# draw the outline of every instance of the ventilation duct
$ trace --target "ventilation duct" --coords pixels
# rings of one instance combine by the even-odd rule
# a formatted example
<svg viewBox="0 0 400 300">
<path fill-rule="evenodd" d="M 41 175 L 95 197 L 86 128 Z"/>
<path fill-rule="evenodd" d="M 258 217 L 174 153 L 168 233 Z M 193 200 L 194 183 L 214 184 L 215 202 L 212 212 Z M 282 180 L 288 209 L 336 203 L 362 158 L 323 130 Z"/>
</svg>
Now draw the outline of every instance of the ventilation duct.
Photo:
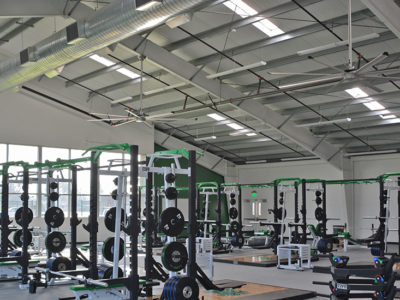
<svg viewBox="0 0 400 300">
<path fill-rule="evenodd" d="M 0 64 L 0 91 L 14 87 L 60 67 L 79 58 L 146 30 L 162 24 L 171 18 L 207 6 L 216 0 L 164 0 L 162 4 L 154 6 L 145 11 L 135 10 L 135 0 L 121 0 L 106 7 L 86 20 L 75 23 L 54 34 L 48 38 L 24 50 L 17 56 Z"/>
</svg>

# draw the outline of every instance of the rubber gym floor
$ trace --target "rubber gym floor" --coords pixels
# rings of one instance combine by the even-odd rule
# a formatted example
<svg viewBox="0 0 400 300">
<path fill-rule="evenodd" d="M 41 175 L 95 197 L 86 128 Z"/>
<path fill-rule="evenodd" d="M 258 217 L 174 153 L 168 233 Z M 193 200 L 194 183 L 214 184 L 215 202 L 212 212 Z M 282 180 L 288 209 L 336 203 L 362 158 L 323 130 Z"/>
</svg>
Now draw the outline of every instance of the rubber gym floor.
<svg viewBox="0 0 400 300">
<path fill-rule="evenodd" d="M 229 264 L 216 262 L 214 265 L 214 280 L 230 279 L 240 281 L 245 281 L 251 283 L 313 291 L 326 294 L 328 293 L 327 287 L 321 286 L 316 286 L 312 284 L 312 280 L 324 281 L 328 281 L 330 277 L 328 274 L 313 273 L 310 269 L 302 272 L 286 270 L 279 270 L 273 267 L 268 268 Z M 31 295 L 25 290 L 19 290 L 17 282 L 0 282 L 0 299 L 8 299 L 29 300 L 35 299 L 46 300 L 53 300 L 62 297 L 72 296 L 72 294 L 67 286 L 51 287 L 44 289 L 39 287 L 36 295 Z M 364 262 L 372 262 L 372 257 L 368 249 L 352 249 L 345 254 L 339 251 L 337 254 L 348 255 L 351 263 Z M 223 296 L 212 293 L 205 293 L 205 299 L 228 299 L 232 298 L 251 299 L 256 299 L 249 296 L 244 297 L 244 295 L 237 297 L 227 294 Z M 329 266 L 328 258 L 324 258 L 312 263 L 316 266 Z M 259 252 L 261 254 L 266 253 L 270 250 L 248 250 L 251 254 Z M 245 250 L 238 250 L 231 254 L 233 256 L 242 255 Z M 144 261 L 144 256 L 140 254 L 140 266 L 143 267 Z M 257 288 L 257 285 L 248 285 L 249 290 Z M 161 287 L 154 290 L 156 294 L 161 291 Z M 155 259 L 160 259 L 156 255 Z"/>
</svg>

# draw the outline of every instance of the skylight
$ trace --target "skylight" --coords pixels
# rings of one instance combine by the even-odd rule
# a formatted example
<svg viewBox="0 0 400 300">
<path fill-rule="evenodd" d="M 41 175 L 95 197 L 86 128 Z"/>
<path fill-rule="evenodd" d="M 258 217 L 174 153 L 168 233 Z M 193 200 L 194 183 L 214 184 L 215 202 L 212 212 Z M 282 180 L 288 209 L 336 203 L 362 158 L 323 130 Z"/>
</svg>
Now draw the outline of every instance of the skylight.
<svg viewBox="0 0 400 300">
<path fill-rule="evenodd" d="M 357 87 L 356 88 L 348 89 L 344 90 L 353 97 L 355 98 L 359 98 L 368 97 L 368 94 L 361 89 Z"/>
<path fill-rule="evenodd" d="M 249 130 L 251 129 L 241 129 L 243 130 L 238 130 L 232 133 L 229 134 L 232 136 L 238 136 L 243 135 L 251 131 Z"/>
<path fill-rule="evenodd" d="M 99 63 L 108 67 L 113 65 L 116 64 L 112 61 L 108 59 L 103 57 L 96 54 L 94 54 L 90 56 L 91 59 Z"/>
<path fill-rule="evenodd" d="M 247 4 L 241 0 L 231 0 L 223 3 L 226 6 L 237 14 L 241 17 L 244 18 L 258 14 L 258 12 Z M 266 34 L 271 37 L 274 36 L 284 33 L 282 30 L 270 21 L 266 19 L 261 20 L 261 21 L 253 23 L 254 26 Z"/>
<path fill-rule="evenodd" d="M 132 71 L 129 70 L 125 68 L 121 68 L 116 71 L 124 75 L 133 79 L 135 79 L 141 76 L 137 74 Z"/>
<path fill-rule="evenodd" d="M 363 103 L 367 108 L 368 108 L 373 111 L 378 110 L 382 110 L 386 108 L 378 102 L 376 101 L 369 101 L 371 102 Z"/>
<path fill-rule="evenodd" d="M 396 118 L 396 116 L 392 114 L 388 115 L 380 115 L 381 118 L 385 120 L 388 119 L 392 119 Z"/>
<path fill-rule="evenodd" d="M 254 136 L 258 135 L 254 132 L 250 133 L 245 134 L 248 136 Z"/>
<path fill-rule="evenodd" d="M 207 116 L 218 121 L 222 121 L 226 119 L 226 118 L 216 113 L 211 113 L 213 114 L 208 114 Z"/>
<path fill-rule="evenodd" d="M 230 123 L 226 124 L 226 125 L 236 130 L 240 130 L 244 129 L 241 125 L 234 123 Z"/>
</svg>

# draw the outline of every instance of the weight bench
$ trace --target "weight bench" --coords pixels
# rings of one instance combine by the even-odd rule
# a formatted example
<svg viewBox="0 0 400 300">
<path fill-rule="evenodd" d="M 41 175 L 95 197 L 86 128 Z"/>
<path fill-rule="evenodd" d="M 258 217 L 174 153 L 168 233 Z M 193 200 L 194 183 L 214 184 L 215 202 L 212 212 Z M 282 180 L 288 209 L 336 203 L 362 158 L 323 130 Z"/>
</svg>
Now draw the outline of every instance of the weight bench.
<svg viewBox="0 0 400 300">
<path fill-rule="evenodd" d="M 76 300 L 86 299 L 91 300 L 122 300 L 129 299 L 129 294 L 127 289 L 124 284 L 119 284 L 109 285 L 108 287 L 94 286 L 86 286 L 82 284 L 80 285 L 75 285 L 70 287 L 74 294 Z M 139 288 L 141 289 L 146 284 L 146 280 L 139 280 Z M 125 293 L 122 292 L 125 291 Z"/>
</svg>

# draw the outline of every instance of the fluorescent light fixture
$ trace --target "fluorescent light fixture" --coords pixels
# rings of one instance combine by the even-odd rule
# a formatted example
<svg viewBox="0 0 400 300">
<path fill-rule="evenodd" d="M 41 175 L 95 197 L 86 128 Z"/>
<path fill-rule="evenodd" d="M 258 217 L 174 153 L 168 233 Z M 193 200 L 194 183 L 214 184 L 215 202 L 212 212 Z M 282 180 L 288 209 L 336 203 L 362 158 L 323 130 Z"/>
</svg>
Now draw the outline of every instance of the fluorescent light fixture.
<svg viewBox="0 0 400 300">
<path fill-rule="evenodd" d="M 245 134 L 251 131 L 249 130 L 251 129 L 241 129 L 243 130 L 238 130 L 238 131 L 231 133 L 230 132 L 230 136 L 240 136 Z"/>
<path fill-rule="evenodd" d="M 320 46 L 317 47 L 299 51 L 296 53 L 301 56 L 306 55 L 307 55 L 321 51 L 330 49 L 341 46 L 348 45 L 348 40 L 343 40 L 345 41 L 340 41 Z M 352 39 L 352 42 L 355 43 L 377 38 L 380 36 L 378 33 L 373 33 L 358 37 Z"/>
<path fill-rule="evenodd" d="M 103 57 L 96 54 L 92 54 L 94 55 L 89 56 L 89 58 L 105 66 L 109 67 L 115 64 L 114 62 L 108 59 Z"/>
<path fill-rule="evenodd" d="M 259 138 L 261 139 L 257 139 L 256 142 L 264 142 L 271 141 L 271 139 L 269 138 Z"/>
<path fill-rule="evenodd" d="M 250 6 L 243 1 L 241 0 L 232 0 L 222 3 L 237 14 L 241 17 L 244 18 L 258 14 L 258 12 Z M 266 34 L 271 37 L 277 35 L 284 33 L 282 30 L 270 21 L 266 19 L 263 19 L 260 21 L 251 24 Z"/>
<path fill-rule="evenodd" d="M 111 104 L 117 104 L 122 102 L 126 102 L 134 99 L 133 98 L 132 96 L 128 96 L 118 99 L 112 101 Z"/>
<path fill-rule="evenodd" d="M 240 125 L 236 123 L 227 123 L 226 125 L 236 130 L 241 130 L 245 128 Z"/>
<path fill-rule="evenodd" d="M 144 95 L 150 95 L 166 91 L 181 87 L 182 87 L 188 84 L 184 82 L 180 83 L 179 83 L 171 85 L 157 89 L 156 89 L 149 91 L 144 92 Z"/>
<path fill-rule="evenodd" d="M 135 79 L 141 76 L 137 74 L 132 71 L 129 70 L 125 68 L 121 68 L 116 71 L 130 78 Z"/>
<path fill-rule="evenodd" d="M 216 136 L 213 135 L 213 136 L 202 137 L 194 138 L 194 141 L 203 141 L 216 139 Z"/>
<path fill-rule="evenodd" d="M 392 119 L 396 118 L 396 115 L 391 114 L 389 115 L 380 115 L 381 118 L 385 120 L 388 119 Z"/>
<path fill-rule="evenodd" d="M 245 135 L 252 137 L 250 136 L 255 136 L 258 134 L 254 132 L 250 132 L 252 133 L 248 133 Z"/>
<path fill-rule="evenodd" d="M 343 118 L 345 119 L 340 119 L 325 121 L 315 122 L 313 123 L 301 124 L 295 126 L 301 128 L 303 127 L 320 126 L 327 125 L 335 123 L 344 123 L 351 122 L 351 118 Z"/>
<path fill-rule="evenodd" d="M 263 163 L 267 163 L 267 160 L 256 160 L 252 161 L 247 161 L 244 163 L 249 164 L 256 164 Z"/>
<path fill-rule="evenodd" d="M 287 158 L 282 158 L 281 161 L 291 161 L 306 160 L 319 159 L 318 157 L 314 156 L 311 156 L 307 157 L 303 157 Z"/>
<path fill-rule="evenodd" d="M 136 0 L 136 9 L 140 11 L 144 11 L 150 9 L 150 8 L 160 4 L 162 3 L 162 0 Z"/>
<path fill-rule="evenodd" d="M 254 68 L 261 66 L 264 66 L 268 63 L 265 61 L 261 61 L 259 62 L 241 67 L 236 68 L 229 70 L 206 76 L 208 79 L 212 79 L 235 73 L 246 70 Z"/>
<path fill-rule="evenodd" d="M 357 87 L 356 88 L 348 89 L 345 90 L 345 92 L 346 92 L 352 96 L 352 97 L 357 98 L 361 98 L 368 97 L 368 94 L 361 89 Z"/>
<path fill-rule="evenodd" d="M 360 156 L 370 155 L 383 154 L 397 153 L 399 151 L 397 150 L 384 150 L 380 151 L 372 151 L 366 152 L 348 153 L 344 154 L 345 157 Z"/>
<path fill-rule="evenodd" d="M 218 121 L 222 121 L 226 119 L 226 118 L 216 113 L 211 113 L 213 114 L 208 114 L 207 116 L 214 119 Z"/>
<path fill-rule="evenodd" d="M 386 108 L 378 102 L 376 101 L 371 101 L 369 102 L 363 103 L 366 107 L 373 111 L 378 110 L 382 110 Z"/>
</svg>

